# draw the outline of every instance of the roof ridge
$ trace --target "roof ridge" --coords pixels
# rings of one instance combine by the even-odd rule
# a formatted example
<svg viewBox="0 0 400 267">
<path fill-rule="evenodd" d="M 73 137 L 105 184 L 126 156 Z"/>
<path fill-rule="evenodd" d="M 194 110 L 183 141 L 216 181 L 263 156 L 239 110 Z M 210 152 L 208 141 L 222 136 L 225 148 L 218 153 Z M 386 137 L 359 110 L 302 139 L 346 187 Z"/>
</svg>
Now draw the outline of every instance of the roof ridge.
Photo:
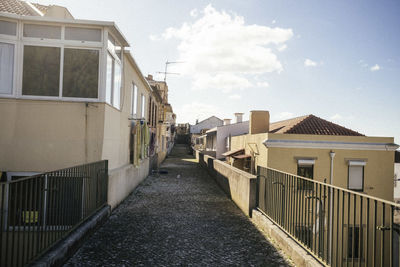
<svg viewBox="0 0 400 267">
<path fill-rule="evenodd" d="M 273 124 L 281 123 L 283 122 L 290 121 L 304 117 L 305 118 L 313 114 L 308 114 L 310 115 L 305 115 L 299 116 L 292 118 L 278 121 L 270 123 Z"/>
<path fill-rule="evenodd" d="M 340 125 L 330 121 L 324 119 L 319 117 L 312 114 L 310 114 L 296 124 L 285 132 L 288 133 L 296 133 L 297 130 L 301 130 L 302 126 L 308 121 L 315 126 L 316 131 L 324 131 L 316 134 L 335 135 L 349 135 L 364 136 L 364 135 L 358 132 Z M 313 121 L 311 120 L 313 119 L 317 119 L 320 123 L 322 122 L 326 124 L 325 127 L 322 127 L 323 129 L 316 124 L 319 122 Z M 329 126 L 333 126 L 338 128 L 338 131 L 336 131 L 336 134 L 332 134 L 332 133 Z"/>
</svg>

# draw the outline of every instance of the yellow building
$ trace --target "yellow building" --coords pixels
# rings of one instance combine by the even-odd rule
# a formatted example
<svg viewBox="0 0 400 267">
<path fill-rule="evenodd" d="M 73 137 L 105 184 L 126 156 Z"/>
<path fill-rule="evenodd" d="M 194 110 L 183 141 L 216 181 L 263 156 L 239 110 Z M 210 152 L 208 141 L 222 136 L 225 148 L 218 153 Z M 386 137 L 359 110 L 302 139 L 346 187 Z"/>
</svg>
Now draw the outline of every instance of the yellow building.
<svg viewBox="0 0 400 267">
<path fill-rule="evenodd" d="M 255 173 L 258 166 L 267 167 L 325 182 L 344 188 L 356 191 L 387 200 L 393 201 L 394 152 L 398 146 L 394 142 L 394 137 L 368 137 L 354 131 L 312 115 L 308 115 L 270 124 L 268 111 L 252 111 L 250 117 L 249 134 L 232 137 L 230 151 L 244 149 L 242 154 L 229 157 L 232 164 L 241 168 L 246 164 L 249 166 L 249 171 Z"/>
</svg>

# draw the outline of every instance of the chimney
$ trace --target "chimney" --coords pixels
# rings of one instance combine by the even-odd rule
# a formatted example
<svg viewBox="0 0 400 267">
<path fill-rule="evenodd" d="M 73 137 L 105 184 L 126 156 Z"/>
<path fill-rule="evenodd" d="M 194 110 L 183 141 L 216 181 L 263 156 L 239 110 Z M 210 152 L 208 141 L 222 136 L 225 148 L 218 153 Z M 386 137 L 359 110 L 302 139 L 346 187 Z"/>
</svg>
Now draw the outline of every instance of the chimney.
<svg viewBox="0 0 400 267">
<path fill-rule="evenodd" d="M 224 119 L 224 125 L 230 125 L 231 119 Z"/>
<path fill-rule="evenodd" d="M 242 122 L 243 114 L 245 113 L 234 113 L 234 114 L 236 118 L 236 123 L 241 123 Z"/>
<path fill-rule="evenodd" d="M 265 133 L 269 132 L 269 128 L 270 118 L 269 111 L 265 111 L 258 110 L 254 111 L 250 111 L 249 127 L 249 134 L 254 134 Z"/>
<path fill-rule="evenodd" d="M 153 80 L 153 75 L 149 74 L 148 73 L 148 78 L 147 76 L 148 80 Z"/>
</svg>

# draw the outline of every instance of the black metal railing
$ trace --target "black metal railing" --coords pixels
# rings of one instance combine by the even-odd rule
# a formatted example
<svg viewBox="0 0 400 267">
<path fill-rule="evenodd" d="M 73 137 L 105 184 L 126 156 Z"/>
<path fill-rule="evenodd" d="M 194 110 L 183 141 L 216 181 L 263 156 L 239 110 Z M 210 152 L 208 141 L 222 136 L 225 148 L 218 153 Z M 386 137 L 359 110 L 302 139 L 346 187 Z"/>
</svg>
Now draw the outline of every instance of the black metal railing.
<svg viewBox="0 0 400 267">
<path fill-rule="evenodd" d="M 399 266 L 399 233 L 400 227 L 395 221 L 394 216 L 400 205 L 360 193 L 348 190 L 335 186 L 268 168 L 258 167 L 257 195 L 257 205 L 260 210 L 323 264 L 331 266 Z"/>
<path fill-rule="evenodd" d="M 23 266 L 41 255 L 54 244 L 69 233 L 73 229 L 107 203 L 108 177 L 108 162 L 106 160 L 40 174 L 0 183 L 0 205 L 1 209 L 0 218 L 0 266 Z"/>
</svg>

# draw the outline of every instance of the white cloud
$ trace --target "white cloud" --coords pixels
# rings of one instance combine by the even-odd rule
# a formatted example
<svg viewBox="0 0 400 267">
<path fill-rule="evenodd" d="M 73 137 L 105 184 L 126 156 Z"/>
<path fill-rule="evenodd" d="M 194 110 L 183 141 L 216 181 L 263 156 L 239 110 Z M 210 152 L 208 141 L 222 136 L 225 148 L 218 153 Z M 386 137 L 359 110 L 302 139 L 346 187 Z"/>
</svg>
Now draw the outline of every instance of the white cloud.
<svg viewBox="0 0 400 267">
<path fill-rule="evenodd" d="M 329 118 L 330 120 L 334 121 L 338 121 L 344 118 L 339 114 L 335 114 Z"/>
<path fill-rule="evenodd" d="M 257 85 L 257 87 L 269 87 L 269 83 L 267 82 L 258 82 Z"/>
<path fill-rule="evenodd" d="M 304 62 L 304 66 L 309 67 L 314 67 L 318 65 L 317 62 L 313 61 L 309 59 L 306 59 Z"/>
<path fill-rule="evenodd" d="M 281 112 L 277 114 L 273 116 L 273 117 L 275 121 L 279 121 L 289 119 L 294 117 L 294 114 L 290 112 Z"/>
<path fill-rule="evenodd" d="M 275 24 L 276 22 L 276 20 L 272 20 L 272 24 Z"/>
<path fill-rule="evenodd" d="M 197 9 L 194 9 L 190 11 L 190 16 L 193 17 L 197 17 L 199 12 L 198 11 Z"/>
<path fill-rule="evenodd" d="M 152 33 L 149 37 L 150 40 L 153 41 L 158 41 L 162 39 L 158 36 L 153 34 Z"/>
<path fill-rule="evenodd" d="M 179 116 L 177 117 L 177 121 L 180 122 L 187 122 L 194 123 L 195 119 L 199 119 L 199 121 L 200 121 L 207 118 L 211 116 L 223 117 L 220 108 L 212 105 L 198 102 L 193 102 L 191 103 L 185 104 L 174 109 Z"/>
<path fill-rule="evenodd" d="M 292 29 L 287 29 L 276 27 L 273 28 L 256 24 L 250 25 L 246 25 L 243 17 L 223 11 L 216 10 L 212 5 L 207 5 L 204 10 L 199 12 L 199 17 L 193 22 L 185 22 L 180 28 L 167 28 L 161 36 L 166 40 L 174 38 L 180 41 L 178 46 L 179 58 L 178 60 L 187 62 L 181 65 L 179 71 L 183 74 L 192 77 L 195 88 L 200 85 L 204 88 L 214 87 L 216 81 L 228 76 L 232 81 L 234 76 L 243 83 L 235 88 L 242 88 L 245 83 L 249 86 L 253 82 L 249 81 L 251 75 L 274 72 L 279 73 L 283 71 L 283 67 L 277 56 L 272 49 L 274 47 L 282 47 L 293 35 Z M 207 81 L 199 81 L 205 76 L 207 77 Z"/>
<path fill-rule="evenodd" d="M 247 80 L 246 78 L 229 73 L 224 73 L 215 75 L 204 74 L 200 74 L 194 75 L 193 89 L 197 90 L 201 90 L 205 88 L 209 88 L 222 90 L 224 93 L 228 93 L 234 90 L 242 90 L 252 86 L 252 83 Z"/>
<path fill-rule="evenodd" d="M 373 71 L 377 71 L 381 69 L 379 65 L 377 64 L 376 64 L 370 68 L 370 71 L 375 72 Z"/>
<path fill-rule="evenodd" d="M 276 49 L 281 52 L 282 51 L 286 50 L 287 46 L 288 45 L 284 44 L 280 46 Z"/>
<path fill-rule="evenodd" d="M 234 95 L 230 95 L 229 98 L 232 99 L 236 100 L 241 99 L 241 96 L 237 94 L 232 94 Z"/>
</svg>

